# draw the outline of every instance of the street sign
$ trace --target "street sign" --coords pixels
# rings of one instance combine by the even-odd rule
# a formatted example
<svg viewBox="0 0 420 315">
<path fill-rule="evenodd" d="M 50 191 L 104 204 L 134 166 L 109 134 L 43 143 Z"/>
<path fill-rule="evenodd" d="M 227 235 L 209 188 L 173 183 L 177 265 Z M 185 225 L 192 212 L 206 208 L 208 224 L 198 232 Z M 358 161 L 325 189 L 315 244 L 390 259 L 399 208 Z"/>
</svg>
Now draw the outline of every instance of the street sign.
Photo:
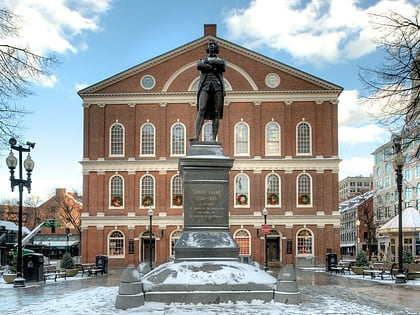
<svg viewBox="0 0 420 315">
<path fill-rule="evenodd" d="M 262 228 L 262 233 L 265 235 L 269 234 L 270 230 L 270 227 L 267 225 L 263 225 Z"/>
</svg>

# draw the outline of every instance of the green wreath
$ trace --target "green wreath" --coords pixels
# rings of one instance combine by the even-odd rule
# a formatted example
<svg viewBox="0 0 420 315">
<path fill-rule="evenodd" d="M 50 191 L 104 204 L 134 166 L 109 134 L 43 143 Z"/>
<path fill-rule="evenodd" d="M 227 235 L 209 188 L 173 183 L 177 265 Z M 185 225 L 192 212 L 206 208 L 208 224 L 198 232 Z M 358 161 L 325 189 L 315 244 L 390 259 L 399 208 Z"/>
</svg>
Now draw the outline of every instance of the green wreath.
<svg viewBox="0 0 420 315">
<path fill-rule="evenodd" d="M 153 205 L 153 197 L 149 195 L 147 195 L 143 197 L 142 202 L 143 206 L 145 207 Z"/>
<path fill-rule="evenodd" d="M 272 205 L 275 205 L 279 203 L 279 198 L 277 194 L 273 193 L 269 195 L 268 198 L 268 203 Z"/>
<path fill-rule="evenodd" d="M 172 201 L 172 205 L 175 206 L 182 206 L 183 202 L 183 196 L 180 194 L 175 194 L 173 197 Z"/>
<path fill-rule="evenodd" d="M 111 198 L 111 205 L 115 207 L 121 207 L 123 204 L 123 200 L 121 196 L 117 195 Z"/>
<path fill-rule="evenodd" d="M 301 195 L 299 198 L 299 204 L 305 204 L 305 205 L 310 203 L 310 198 L 309 196 L 305 194 L 306 195 Z"/>
<path fill-rule="evenodd" d="M 237 196 L 237 203 L 240 205 L 247 205 L 248 203 L 248 197 L 246 195 L 242 194 L 241 194 Z"/>
</svg>

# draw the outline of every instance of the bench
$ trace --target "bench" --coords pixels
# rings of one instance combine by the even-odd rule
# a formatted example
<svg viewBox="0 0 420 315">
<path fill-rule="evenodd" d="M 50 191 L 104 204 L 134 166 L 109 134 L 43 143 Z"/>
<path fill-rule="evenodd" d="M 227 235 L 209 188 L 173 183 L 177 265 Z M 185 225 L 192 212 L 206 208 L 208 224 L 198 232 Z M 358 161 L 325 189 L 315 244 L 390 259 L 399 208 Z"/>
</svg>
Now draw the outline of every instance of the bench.
<svg viewBox="0 0 420 315">
<path fill-rule="evenodd" d="M 363 277 L 363 279 L 365 275 L 369 275 L 370 273 L 371 278 L 375 278 L 378 276 L 380 276 L 382 280 L 383 279 L 384 271 L 384 264 L 382 263 L 375 263 L 368 269 L 366 269 L 362 271 Z"/>
<path fill-rule="evenodd" d="M 91 268 L 86 272 L 88 272 L 88 276 L 90 276 L 94 274 L 96 276 L 99 274 L 97 273 L 101 273 L 103 277 L 104 271 L 102 268 Z"/>
<path fill-rule="evenodd" d="M 53 265 L 44 265 L 44 271 L 43 275 L 44 279 L 44 282 L 46 282 L 46 280 L 52 279 L 56 282 L 58 277 L 64 277 L 65 281 L 66 279 L 66 272 L 61 270 L 57 270 L 55 266 Z"/>
<path fill-rule="evenodd" d="M 346 271 L 350 274 L 352 262 L 340 262 L 336 265 L 332 265 L 330 268 L 330 272 L 335 271 L 337 275 L 338 273 L 345 274 Z"/>
</svg>

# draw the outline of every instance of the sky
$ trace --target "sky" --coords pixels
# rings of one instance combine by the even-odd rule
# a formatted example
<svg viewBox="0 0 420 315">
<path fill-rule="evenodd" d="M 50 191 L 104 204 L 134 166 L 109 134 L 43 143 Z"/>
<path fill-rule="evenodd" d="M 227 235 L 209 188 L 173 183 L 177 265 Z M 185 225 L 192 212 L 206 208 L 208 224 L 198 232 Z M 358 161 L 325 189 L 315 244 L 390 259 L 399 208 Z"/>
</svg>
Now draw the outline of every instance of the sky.
<svg viewBox="0 0 420 315">
<path fill-rule="evenodd" d="M 28 141 L 37 143 L 31 154 L 35 164 L 32 176 L 32 187 L 31 196 L 44 200 L 58 188 L 64 188 L 82 193 L 82 144 L 83 120 L 82 101 L 77 91 L 169 51 L 203 37 L 203 24 L 217 24 L 217 36 L 221 38 L 340 86 L 344 89 L 339 99 L 339 135 L 340 179 L 350 176 L 368 176 L 372 174 L 373 161 L 372 152 L 390 139 L 390 134 L 384 127 L 376 123 L 361 102 L 366 92 L 358 76 L 360 67 L 377 65 L 384 57 L 372 41 L 378 34 L 369 22 L 369 13 L 383 13 L 390 9 L 407 16 L 420 4 L 420 0 L 221 0 L 206 1 L 186 0 L 177 1 L 168 0 L 2 0 L 1 5 L 10 9 L 21 18 L 21 32 L 19 38 L 8 38 L 1 40 L 10 45 L 28 47 L 31 51 L 44 55 L 54 54 L 61 63 L 49 69 L 51 73 L 48 77 L 39 78 L 31 87 L 34 95 L 16 101 L 32 113 L 24 117 L 24 126 L 21 131 L 23 144 Z M 11 193 L 8 169 L 4 161 L 0 166 L 0 200 L 7 198 L 17 198 L 17 191 Z M 0 156 L 5 161 L 8 151 L 2 150 Z M 25 188 L 24 199 L 28 196 Z"/>
</svg>

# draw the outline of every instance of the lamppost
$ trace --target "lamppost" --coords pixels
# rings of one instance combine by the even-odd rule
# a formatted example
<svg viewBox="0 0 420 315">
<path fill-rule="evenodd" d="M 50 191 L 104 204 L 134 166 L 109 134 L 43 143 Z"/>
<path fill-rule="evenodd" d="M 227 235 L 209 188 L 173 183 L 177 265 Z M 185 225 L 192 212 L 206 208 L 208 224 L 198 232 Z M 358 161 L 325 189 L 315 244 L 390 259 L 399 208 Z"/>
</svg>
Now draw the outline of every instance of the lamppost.
<svg viewBox="0 0 420 315">
<path fill-rule="evenodd" d="M 403 263 L 402 258 L 403 254 L 402 217 L 402 178 L 403 180 L 402 170 L 405 160 L 404 156 L 401 149 L 401 136 L 394 136 L 392 140 L 393 140 L 393 144 L 394 154 L 396 154 L 393 164 L 394 164 L 394 168 L 396 172 L 396 176 L 398 196 L 398 257 L 398 273 L 396 276 L 396 283 L 406 283 L 405 275 L 403 273 Z"/>
<path fill-rule="evenodd" d="M 35 144 L 36 143 L 26 142 L 27 147 L 22 147 L 22 145 L 17 145 L 17 141 L 15 138 L 11 138 L 9 141 L 11 148 L 9 155 L 6 160 L 6 164 L 10 170 L 10 174 L 11 190 L 14 191 L 14 186 L 19 186 L 19 210 L 18 217 L 18 238 L 17 261 L 17 276 L 14 282 L 14 287 L 25 287 L 25 280 L 22 273 L 22 202 L 23 188 L 27 186 L 28 193 L 30 193 L 31 187 L 31 173 L 34 167 L 34 162 L 29 154 L 30 150 L 34 148 Z M 27 179 L 25 180 L 22 179 L 22 152 L 28 152 L 28 156 L 23 163 L 24 167 L 27 172 Z M 15 178 L 14 173 L 15 169 L 18 164 L 19 161 L 19 178 Z M 19 152 L 19 160 L 15 157 L 12 150 L 15 150 Z"/>
<path fill-rule="evenodd" d="M 153 269 L 152 260 L 152 253 L 153 255 L 152 248 L 152 224 L 153 210 L 151 206 L 148 211 L 149 219 L 150 219 L 149 232 L 149 237 L 150 235 L 149 241 L 150 239 L 149 249 L 150 267 L 150 269 Z"/>
<path fill-rule="evenodd" d="M 264 242 L 265 254 L 265 258 L 264 271 L 266 271 L 269 269 L 268 266 L 268 254 L 267 241 L 267 237 L 268 231 L 266 231 L 267 221 L 268 210 L 265 207 L 262 212 L 262 213 L 264 217 L 264 227 L 263 231 L 264 235 Z"/>
<path fill-rule="evenodd" d="M 359 232 L 360 221 L 358 218 L 356 221 L 356 233 L 357 237 L 356 242 L 356 258 L 359 252 L 359 245 L 360 241 Z"/>
</svg>

